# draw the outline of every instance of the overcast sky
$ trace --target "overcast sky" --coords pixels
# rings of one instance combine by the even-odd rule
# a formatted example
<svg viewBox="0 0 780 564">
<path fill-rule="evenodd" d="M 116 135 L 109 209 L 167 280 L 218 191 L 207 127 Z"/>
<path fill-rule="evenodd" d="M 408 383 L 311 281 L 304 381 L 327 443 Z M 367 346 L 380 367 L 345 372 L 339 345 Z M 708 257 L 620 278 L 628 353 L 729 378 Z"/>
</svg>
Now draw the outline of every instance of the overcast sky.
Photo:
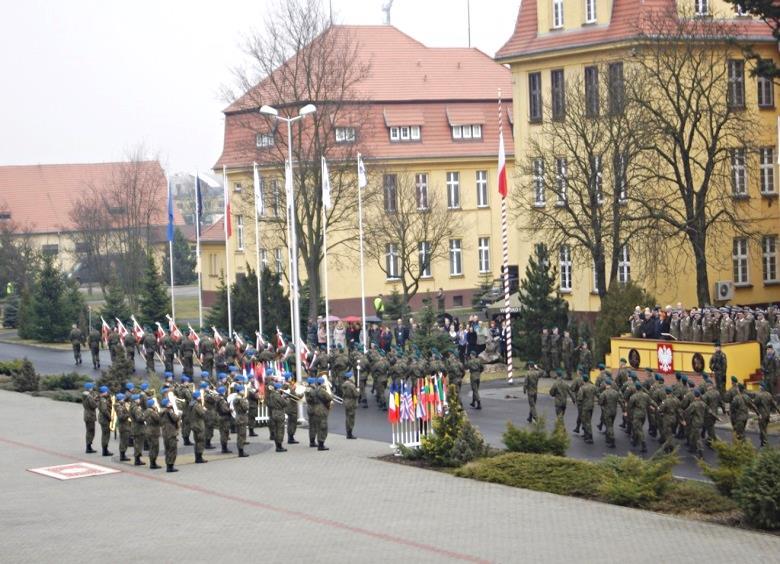
<svg viewBox="0 0 780 564">
<path fill-rule="evenodd" d="M 0 164 L 23 164 L 109 161 L 122 159 L 129 150 L 142 143 L 158 156 L 168 172 L 209 169 L 217 160 L 222 147 L 224 101 L 220 99 L 220 86 L 231 83 L 230 69 L 246 61 L 240 50 L 240 40 L 257 27 L 273 4 L 272 0 L 47 0 L 0 0 L 3 17 L 0 26 L 0 72 L 4 81 L 0 93 Z M 392 24 L 428 46 L 467 46 L 467 0 L 395 0 L 391 12 Z M 471 0 L 471 44 L 492 56 L 509 37 L 514 26 L 520 0 Z M 382 24 L 384 0 L 331 0 L 337 22 L 351 24 Z"/>
</svg>

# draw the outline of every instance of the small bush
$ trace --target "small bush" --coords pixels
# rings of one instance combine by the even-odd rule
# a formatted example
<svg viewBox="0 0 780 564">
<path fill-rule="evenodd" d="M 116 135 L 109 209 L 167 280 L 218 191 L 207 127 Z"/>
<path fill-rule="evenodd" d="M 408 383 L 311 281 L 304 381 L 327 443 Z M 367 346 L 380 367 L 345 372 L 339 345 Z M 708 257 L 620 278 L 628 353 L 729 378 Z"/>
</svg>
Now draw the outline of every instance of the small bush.
<svg viewBox="0 0 780 564">
<path fill-rule="evenodd" d="M 462 409 L 455 386 L 450 386 L 448 397 L 448 411 L 443 417 L 434 419 L 432 435 L 422 438 L 420 452 L 422 459 L 434 466 L 451 467 L 457 467 L 487 454 L 488 449 L 481 434 L 472 426 Z"/>
<path fill-rule="evenodd" d="M 80 389 L 84 383 L 90 380 L 88 377 L 74 372 L 72 373 L 64 374 L 57 376 L 48 376 L 43 378 L 41 382 L 41 390 L 73 390 Z"/>
<path fill-rule="evenodd" d="M 8 375 L 10 376 L 17 373 L 21 370 L 23 361 L 20 359 L 13 359 L 15 360 L 0 361 L 0 375 Z"/>
<path fill-rule="evenodd" d="M 719 492 L 727 496 L 731 496 L 732 492 L 744 470 L 752 464 L 756 457 L 756 450 L 749 441 L 735 440 L 731 443 L 723 441 L 713 441 L 712 446 L 717 453 L 719 464 L 715 467 L 701 461 L 699 463 L 703 473 L 714 482 Z"/>
<path fill-rule="evenodd" d="M 671 514 L 697 513 L 708 515 L 727 512 L 737 509 L 737 505 L 730 499 L 720 494 L 712 484 L 690 480 L 680 480 L 674 482 L 660 499 L 650 505 L 648 509 Z"/>
<path fill-rule="evenodd" d="M 780 449 L 768 448 L 762 450 L 750 465 L 744 469 L 733 490 L 733 496 L 751 524 L 762 529 L 780 529 Z"/>
<path fill-rule="evenodd" d="M 507 453 L 495 457 L 480 459 L 454 471 L 457 476 L 549 493 L 596 499 L 598 495 L 598 486 L 602 479 L 602 470 L 598 465 L 590 462 L 551 455 L 543 455 L 523 453 Z"/>
<path fill-rule="evenodd" d="M 43 397 L 58 401 L 78 403 L 82 403 L 83 396 L 81 391 L 73 390 L 53 390 L 49 391 L 44 391 L 32 392 L 32 395 L 36 397 Z"/>
<path fill-rule="evenodd" d="M 12 380 L 15 392 L 31 392 L 39 390 L 40 378 L 32 364 L 28 359 L 24 359 L 19 371 L 12 374 Z"/>
<path fill-rule="evenodd" d="M 605 478 L 599 488 L 599 494 L 606 502 L 618 505 L 645 508 L 662 497 L 673 483 L 672 469 L 680 461 L 675 454 L 664 455 L 645 460 L 630 453 L 627 457 L 608 456 L 600 463 L 605 473 Z"/>
<path fill-rule="evenodd" d="M 544 418 L 541 417 L 528 428 L 520 429 L 514 426 L 511 422 L 507 422 L 507 429 L 503 435 L 502 439 L 510 452 L 519 452 L 543 454 L 550 454 L 558 456 L 564 456 L 570 444 L 570 440 L 566 431 L 564 422 L 560 419 L 556 419 L 555 427 L 552 433 L 548 435 Z"/>
</svg>

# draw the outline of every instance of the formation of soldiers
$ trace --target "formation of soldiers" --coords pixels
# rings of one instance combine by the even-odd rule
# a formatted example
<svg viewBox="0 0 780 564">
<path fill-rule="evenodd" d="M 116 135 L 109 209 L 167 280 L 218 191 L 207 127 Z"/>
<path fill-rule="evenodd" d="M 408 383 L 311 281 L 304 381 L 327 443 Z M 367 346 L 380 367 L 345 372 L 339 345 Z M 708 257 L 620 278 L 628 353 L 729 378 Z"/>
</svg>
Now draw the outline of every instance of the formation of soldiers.
<svg viewBox="0 0 780 564">
<path fill-rule="evenodd" d="M 562 334 L 556 326 L 551 329 L 542 328 L 540 347 L 541 352 L 540 367 L 546 376 L 563 367 L 566 379 L 571 380 L 576 367 L 580 367 L 589 372 L 593 367 L 593 356 L 587 342 L 584 341 L 577 347 L 569 332 L 564 330 Z"/>
<path fill-rule="evenodd" d="M 649 436 L 657 439 L 663 451 L 668 452 L 674 448 L 676 440 L 682 440 L 696 457 L 702 457 L 704 444 L 711 448 L 712 441 L 716 440 L 715 425 L 719 418 L 719 412 L 729 415 L 736 440 L 743 440 L 750 410 L 757 415 L 761 446 L 767 446 L 767 431 L 772 411 L 780 413 L 768 381 L 762 381 L 758 392 L 748 392 L 735 376 L 731 377 L 732 387 L 723 392 L 707 373 L 702 373 L 702 380 L 698 385 L 686 375 L 677 372 L 673 385 L 666 385 L 663 376 L 647 368 L 643 379 L 628 367 L 625 359 L 621 359 L 616 374 L 599 363 L 599 374 L 592 383 L 588 372 L 581 368 L 579 377 L 570 384 L 564 380 L 562 369 L 557 370 L 549 393 L 554 400 L 556 416 L 563 419 L 569 400 L 577 408 L 577 421 L 574 433 L 581 433 L 585 443 L 593 444 L 593 416 L 596 405 L 600 407 L 597 429 L 604 433 L 607 447 L 616 447 L 614 425 L 617 416 L 623 414 L 619 425 L 630 438 L 631 445 L 643 453 L 647 452 L 645 425 Z M 537 418 L 535 409 L 538 379 L 545 374 L 537 363 L 530 363 L 523 390 L 528 394 L 529 410 L 529 422 Z"/>
</svg>

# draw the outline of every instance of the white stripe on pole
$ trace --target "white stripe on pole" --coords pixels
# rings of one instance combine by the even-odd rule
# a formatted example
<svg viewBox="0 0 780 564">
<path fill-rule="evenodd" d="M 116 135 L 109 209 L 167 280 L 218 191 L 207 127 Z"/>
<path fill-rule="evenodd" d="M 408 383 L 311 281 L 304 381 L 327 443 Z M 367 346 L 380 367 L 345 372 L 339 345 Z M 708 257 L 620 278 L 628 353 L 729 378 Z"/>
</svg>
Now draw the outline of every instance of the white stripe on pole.
<svg viewBox="0 0 780 564">
<path fill-rule="evenodd" d="M 256 262 L 257 291 L 258 311 L 258 324 L 260 336 L 263 332 L 262 307 L 262 293 L 261 289 L 262 281 L 262 267 L 260 258 L 259 229 L 260 228 L 259 217 L 263 208 L 263 196 L 261 192 L 261 187 L 257 163 L 253 163 L 254 173 L 253 177 L 255 206 L 255 230 Z"/>
<path fill-rule="evenodd" d="M 199 203 L 198 197 L 199 179 L 198 173 L 196 170 L 195 181 L 195 188 L 194 192 L 195 202 L 195 213 L 196 237 L 196 263 L 198 275 L 198 304 L 199 326 L 203 328 L 202 301 L 202 267 L 200 247 L 200 203 L 202 203 L 202 197 Z"/>
<path fill-rule="evenodd" d="M 502 243 L 503 267 L 504 296 L 505 316 L 505 327 L 507 358 L 507 384 L 513 384 L 512 332 L 511 326 L 509 273 L 508 269 L 509 263 L 508 225 L 507 216 L 506 195 L 502 195 L 501 200 L 501 221 Z M 499 153 L 499 167 L 504 167 L 503 174 L 505 174 L 505 160 L 503 140 L 503 129 L 502 108 L 501 91 L 499 88 L 498 93 L 498 112 L 499 142 L 500 146 Z M 503 173 L 499 168 L 499 174 Z"/>
<path fill-rule="evenodd" d="M 228 339 L 233 335 L 232 327 L 231 296 L 231 280 L 229 256 L 229 246 L 230 240 L 228 234 L 228 221 L 232 221 L 228 216 L 230 212 L 229 197 L 229 191 L 228 180 L 226 172 L 226 166 L 223 165 L 224 206 L 224 217 L 225 253 L 226 253 L 225 262 L 226 267 L 225 280 L 227 288 L 227 304 L 228 326 Z"/>
<path fill-rule="evenodd" d="M 362 206 L 362 190 L 367 184 L 367 178 L 364 164 L 360 153 L 357 154 L 358 177 L 359 239 L 360 270 L 361 292 L 362 341 L 363 345 L 363 352 L 366 353 L 368 348 L 367 337 L 365 302 L 364 258 L 363 243 L 363 229 Z"/>
<path fill-rule="evenodd" d="M 331 199 L 329 173 L 325 157 L 323 156 L 321 160 L 322 206 L 323 240 L 324 254 L 324 284 L 326 336 L 326 345 L 329 352 L 331 345 L 331 340 L 329 316 L 328 271 L 328 254 L 327 231 L 327 211 L 332 205 Z"/>
<path fill-rule="evenodd" d="M 169 241 L 169 260 L 170 282 L 171 306 L 171 316 L 175 321 L 175 304 L 174 285 L 173 252 L 173 243 L 172 238 Z M 172 201 L 171 200 L 171 192 L 172 188 L 171 185 L 170 178 L 167 179 L 168 193 L 168 202 Z"/>
</svg>

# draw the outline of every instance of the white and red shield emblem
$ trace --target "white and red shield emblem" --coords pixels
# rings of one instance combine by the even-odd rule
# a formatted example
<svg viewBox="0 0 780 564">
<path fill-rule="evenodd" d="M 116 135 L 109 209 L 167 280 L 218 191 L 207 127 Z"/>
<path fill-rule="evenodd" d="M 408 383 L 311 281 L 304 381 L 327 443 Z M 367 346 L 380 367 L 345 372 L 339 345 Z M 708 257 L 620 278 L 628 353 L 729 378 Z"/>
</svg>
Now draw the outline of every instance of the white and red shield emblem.
<svg viewBox="0 0 780 564">
<path fill-rule="evenodd" d="M 673 349 L 671 344 L 667 343 L 658 343 L 657 348 L 657 355 L 658 371 L 663 374 L 670 374 L 674 373 Z"/>
</svg>

